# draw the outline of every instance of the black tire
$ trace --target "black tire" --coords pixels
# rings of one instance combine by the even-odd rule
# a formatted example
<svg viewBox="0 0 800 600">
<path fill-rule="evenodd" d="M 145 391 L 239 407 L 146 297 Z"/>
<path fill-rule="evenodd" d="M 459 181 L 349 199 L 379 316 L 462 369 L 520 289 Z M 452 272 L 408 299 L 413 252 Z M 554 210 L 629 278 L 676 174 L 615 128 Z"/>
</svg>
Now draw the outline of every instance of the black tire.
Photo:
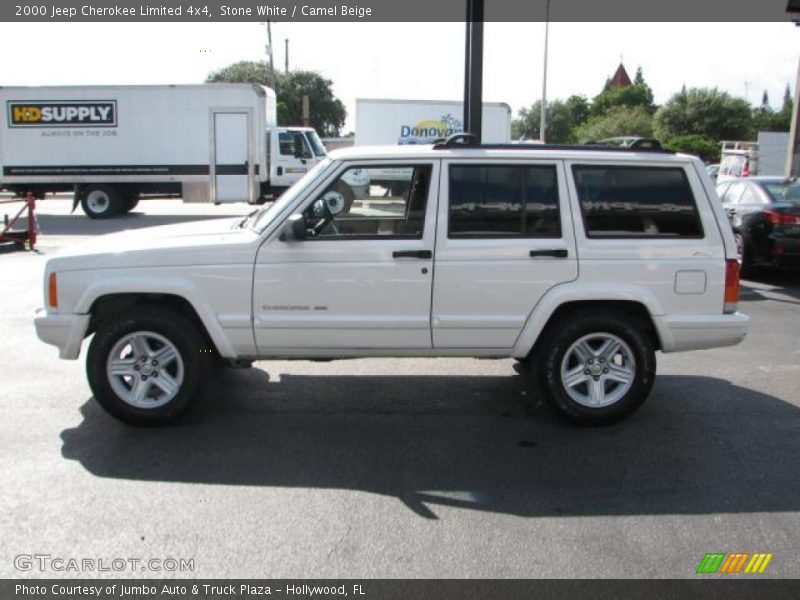
<svg viewBox="0 0 800 600">
<path fill-rule="evenodd" d="M 101 185 L 90 185 L 83 187 L 80 191 L 80 200 L 82 209 L 87 216 L 93 219 L 102 219 L 115 217 L 125 211 L 125 202 L 123 197 L 119 190 L 111 186 Z"/>
<path fill-rule="evenodd" d="M 95 398 L 106 411 L 115 417 L 131 425 L 164 425 L 174 422 L 183 416 L 198 400 L 205 375 L 212 368 L 213 354 L 208 351 L 209 343 L 197 325 L 178 313 L 153 307 L 140 307 L 100 324 L 89 347 L 86 366 L 88 380 Z M 123 344 L 128 335 L 146 333 L 163 339 L 171 344 L 179 358 L 158 367 L 148 366 L 150 359 L 157 355 L 150 355 L 149 350 L 157 352 L 166 346 L 159 346 L 157 341 L 149 343 L 147 360 L 143 366 L 136 360 L 131 370 L 133 375 L 140 380 L 134 382 L 134 378 L 112 378 L 107 369 L 111 354 L 117 355 L 115 347 Z M 176 393 L 163 404 L 156 406 L 138 406 L 124 399 L 116 390 L 128 388 L 134 395 L 134 384 L 148 378 L 147 393 L 142 402 L 156 404 L 160 398 L 166 398 L 170 395 L 158 386 L 167 381 L 167 374 L 173 381 L 180 380 Z"/>
<path fill-rule="evenodd" d="M 127 213 L 131 211 L 139 204 L 140 196 L 138 192 L 127 191 L 124 195 L 123 212 Z"/>
<path fill-rule="evenodd" d="M 751 278 L 757 275 L 758 268 L 753 265 L 752 251 L 749 247 L 742 233 L 734 232 L 734 238 L 739 255 L 740 265 L 740 278 Z"/>
<path fill-rule="evenodd" d="M 340 180 L 336 184 L 335 190 L 343 196 L 344 202 L 344 213 L 349 213 L 352 207 L 353 203 L 355 199 L 355 194 L 350 186 L 346 183 Z"/>
<path fill-rule="evenodd" d="M 653 385 L 656 372 L 656 360 L 652 341 L 645 329 L 644 324 L 621 313 L 604 310 L 589 310 L 570 314 L 560 322 L 551 327 L 539 346 L 534 368 L 538 370 L 540 389 L 559 414 L 573 423 L 581 425 L 604 425 L 620 421 L 635 411 L 646 399 Z M 610 367 L 607 362 L 608 357 L 602 359 L 594 353 L 583 366 L 576 360 L 578 351 L 571 348 L 583 338 L 592 351 L 600 350 L 603 340 L 621 340 L 627 348 L 620 346 L 619 353 L 610 357 L 615 364 Z M 571 388 L 573 394 L 586 396 L 584 402 L 577 401 L 568 391 L 562 379 L 562 364 L 567 371 L 577 371 L 577 377 L 586 379 Z M 618 366 L 633 374 L 629 389 L 606 373 Z M 591 391 L 592 380 L 602 389 L 601 395 L 610 403 L 592 407 Z M 624 359 L 629 353 L 634 361 Z M 570 356 L 564 361 L 569 350 Z"/>
</svg>

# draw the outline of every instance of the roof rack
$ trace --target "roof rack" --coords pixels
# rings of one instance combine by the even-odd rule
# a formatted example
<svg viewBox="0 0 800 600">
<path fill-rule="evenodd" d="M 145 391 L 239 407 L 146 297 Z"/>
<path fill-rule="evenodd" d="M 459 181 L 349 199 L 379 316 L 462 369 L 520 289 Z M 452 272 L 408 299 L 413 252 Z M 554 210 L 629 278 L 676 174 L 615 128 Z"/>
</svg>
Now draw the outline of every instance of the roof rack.
<svg viewBox="0 0 800 600">
<path fill-rule="evenodd" d="M 433 149 L 438 150 L 457 148 L 521 150 L 532 152 L 560 150 L 570 150 L 612 152 L 621 152 L 625 153 L 638 152 L 665 154 L 674 154 L 674 152 L 663 148 L 658 140 L 650 138 L 640 138 L 625 146 L 608 144 L 604 141 L 590 142 L 585 145 L 551 144 L 475 144 L 476 135 L 464 132 L 451 135 L 446 139 L 434 144 Z"/>
</svg>

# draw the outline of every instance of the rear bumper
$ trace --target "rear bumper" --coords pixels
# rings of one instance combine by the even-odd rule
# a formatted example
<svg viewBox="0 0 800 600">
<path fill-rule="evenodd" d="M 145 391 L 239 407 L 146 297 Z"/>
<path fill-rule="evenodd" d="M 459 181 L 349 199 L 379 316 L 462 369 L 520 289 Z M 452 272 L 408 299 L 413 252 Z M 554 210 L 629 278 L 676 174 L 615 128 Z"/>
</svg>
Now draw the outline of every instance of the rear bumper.
<svg viewBox="0 0 800 600">
<path fill-rule="evenodd" d="M 741 342 L 746 335 L 749 321 L 749 317 L 740 313 L 726 315 L 681 315 L 652 317 L 660 339 L 663 352 L 673 352 L 735 345 Z"/>
<path fill-rule="evenodd" d="M 82 343 L 89 325 L 90 315 L 70 314 L 48 314 L 43 309 L 39 309 L 34 320 L 37 336 L 45 343 L 56 346 L 59 350 L 59 356 L 63 359 L 78 359 Z"/>
</svg>

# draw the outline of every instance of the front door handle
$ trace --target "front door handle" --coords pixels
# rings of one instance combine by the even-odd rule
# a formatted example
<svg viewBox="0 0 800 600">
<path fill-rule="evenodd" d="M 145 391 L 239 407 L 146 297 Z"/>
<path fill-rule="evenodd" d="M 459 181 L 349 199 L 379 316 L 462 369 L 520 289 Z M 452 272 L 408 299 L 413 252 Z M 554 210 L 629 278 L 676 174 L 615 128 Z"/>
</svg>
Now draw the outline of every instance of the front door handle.
<svg viewBox="0 0 800 600">
<path fill-rule="evenodd" d="M 533 258 L 536 257 L 545 257 L 564 258 L 568 258 L 568 251 L 565 249 L 545 249 L 541 250 L 530 250 L 529 256 Z"/>
<path fill-rule="evenodd" d="M 434 256 L 431 250 L 406 250 L 402 251 L 393 251 L 393 258 L 407 258 L 430 259 Z"/>
</svg>

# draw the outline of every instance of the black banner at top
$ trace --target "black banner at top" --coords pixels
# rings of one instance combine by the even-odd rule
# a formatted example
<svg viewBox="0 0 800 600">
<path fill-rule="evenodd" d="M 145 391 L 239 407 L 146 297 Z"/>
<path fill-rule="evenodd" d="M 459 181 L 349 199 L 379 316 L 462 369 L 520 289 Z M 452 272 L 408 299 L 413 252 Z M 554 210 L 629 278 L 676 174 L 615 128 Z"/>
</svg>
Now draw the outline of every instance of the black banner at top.
<svg viewBox="0 0 800 600">
<path fill-rule="evenodd" d="M 181 22 L 260 22 L 265 20 L 306 22 L 456 22 L 466 20 L 466 0 L 300 0 L 47 0 L 17 0 L 0 3 L 0 20 L 14 22 L 91 22 L 153 22 L 162 21 Z M 550 0 L 550 22 L 586 22 L 774 22 L 789 21 L 800 16 L 787 13 L 787 0 Z M 494 22 L 545 21 L 547 0 L 485 0 L 485 21 Z M 597 40 L 580 41 L 588 50 Z"/>
</svg>

